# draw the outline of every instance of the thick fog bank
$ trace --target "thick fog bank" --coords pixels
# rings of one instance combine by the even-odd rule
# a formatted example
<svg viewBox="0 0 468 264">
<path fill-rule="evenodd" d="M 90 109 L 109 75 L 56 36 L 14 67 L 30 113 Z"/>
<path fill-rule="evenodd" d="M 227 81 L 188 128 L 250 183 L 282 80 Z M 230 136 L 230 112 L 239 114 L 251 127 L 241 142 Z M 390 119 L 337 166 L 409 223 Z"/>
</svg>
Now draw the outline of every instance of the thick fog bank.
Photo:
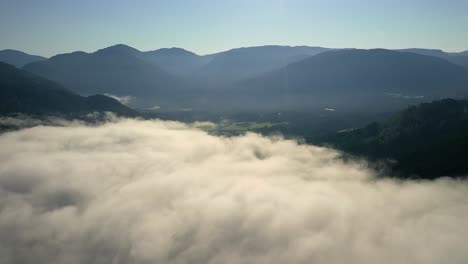
<svg viewBox="0 0 468 264">
<path fill-rule="evenodd" d="M 0 263 L 230 263 L 440 263 L 467 263 L 468 184 L 464 181 L 445 179 L 423 182 L 376 179 L 374 172 L 361 162 L 342 162 L 335 150 L 299 145 L 293 141 L 267 138 L 252 134 L 231 138 L 215 137 L 184 124 L 173 122 L 126 120 L 114 120 L 105 124 L 89 126 L 79 122 L 54 126 L 37 126 L 0 135 Z"/>
</svg>

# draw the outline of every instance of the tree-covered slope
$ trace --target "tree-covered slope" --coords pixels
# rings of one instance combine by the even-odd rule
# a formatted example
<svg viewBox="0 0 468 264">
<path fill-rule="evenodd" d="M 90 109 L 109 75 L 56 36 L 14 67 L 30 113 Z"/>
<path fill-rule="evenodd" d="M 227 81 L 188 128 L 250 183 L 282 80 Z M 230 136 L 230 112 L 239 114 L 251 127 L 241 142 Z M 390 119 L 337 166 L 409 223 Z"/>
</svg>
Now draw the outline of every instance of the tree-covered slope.
<svg viewBox="0 0 468 264">
<path fill-rule="evenodd" d="M 391 167 L 405 177 L 410 176 L 426 178 L 432 178 L 444 176 L 468 176 L 468 101 L 448 99 L 444 99 L 411 107 L 394 115 L 382 124 L 373 123 L 363 128 L 338 132 L 319 139 L 312 140 L 313 143 L 328 144 L 349 153 L 377 160 L 383 159 L 396 161 Z"/>
</svg>

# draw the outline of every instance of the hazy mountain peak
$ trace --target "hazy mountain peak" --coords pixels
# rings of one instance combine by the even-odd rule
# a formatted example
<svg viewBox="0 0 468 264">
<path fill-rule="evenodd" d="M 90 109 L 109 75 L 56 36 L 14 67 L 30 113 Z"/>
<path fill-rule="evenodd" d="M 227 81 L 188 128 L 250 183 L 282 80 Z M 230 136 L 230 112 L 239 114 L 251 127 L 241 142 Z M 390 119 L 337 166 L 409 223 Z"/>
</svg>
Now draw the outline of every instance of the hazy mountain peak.
<svg viewBox="0 0 468 264">
<path fill-rule="evenodd" d="M 246 51 L 254 53 L 262 52 L 265 53 L 276 52 L 280 52 L 280 55 L 282 52 L 289 51 L 310 50 L 314 50 L 321 51 L 327 50 L 329 49 L 320 47 L 302 46 L 294 46 L 274 45 L 262 45 L 264 46 L 243 47 L 231 49 L 227 51 L 219 53 L 221 54 L 226 53 L 231 53 L 246 52 Z"/>
<path fill-rule="evenodd" d="M 2 52 L 14 54 L 19 54 L 30 55 L 26 53 L 21 51 L 10 49 L 3 49 L 5 50 L 0 50 L 0 52 Z"/>
<path fill-rule="evenodd" d="M 31 55 L 21 51 L 9 49 L 5 49 L 0 51 L 0 61 L 13 65 L 19 68 L 20 68 L 29 63 L 37 61 L 45 60 L 46 58 L 39 56 L 35 55 Z"/>
<path fill-rule="evenodd" d="M 200 72 L 205 78 L 209 77 L 214 78 L 214 81 L 229 82 L 236 81 L 247 78 L 281 68 L 291 63 L 296 62 L 329 50 L 325 48 L 302 46 L 295 47 L 274 45 L 267 45 L 263 46 L 245 47 L 233 49 L 223 52 L 211 55 L 212 59 Z"/>
<path fill-rule="evenodd" d="M 63 58 L 64 57 L 70 58 L 75 57 L 79 57 L 88 55 L 90 54 L 83 51 L 73 51 L 75 52 L 68 53 L 58 54 L 54 56 L 51 57 L 50 60 L 54 60 Z"/>
<path fill-rule="evenodd" d="M 190 51 L 186 50 L 182 48 L 174 47 L 170 48 L 163 48 L 151 51 L 145 52 L 146 54 L 155 55 L 174 56 L 198 56 L 198 55 Z"/>
<path fill-rule="evenodd" d="M 134 48 L 127 45 L 122 44 L 118 44 L 105 48 L 101 49 L 95 52 L 95 54 L 111 54 L 109 55 L 118 54 L 136 54 L 140 53 L 140 51 Z"/>
<path fill-rule="evenodd" d="M 416 53 L 418 54 L 432 56 L 439 57 L 443 58 L 447 56 L 447 53 L 439 49 L 432 49 L 414 48 L 410 48 L 406 49 L 400 49 L 396 51 L 407 52 Z"/>
</svg>

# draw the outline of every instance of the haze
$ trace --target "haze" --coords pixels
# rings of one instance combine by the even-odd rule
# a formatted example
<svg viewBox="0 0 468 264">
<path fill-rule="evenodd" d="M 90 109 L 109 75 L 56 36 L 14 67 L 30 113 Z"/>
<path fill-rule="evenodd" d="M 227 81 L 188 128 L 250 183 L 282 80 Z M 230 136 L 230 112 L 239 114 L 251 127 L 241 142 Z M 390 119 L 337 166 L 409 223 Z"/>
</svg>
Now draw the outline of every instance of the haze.
<svg viewBox="0 0 468 264">
<path fill-rule="evenodd" d="M 245 46 L 256 46 L 269 44 L 323 46 L 335 48 L 413 48 L 418 47 L 442 49 L 446 51 L 462 51 L 468 48 L 468 36 L 465 31 L 468 26 L 468 2 L 461 0 L 438 1 L 434 0 L 389 1 L 315 0 L 261 0 L 255 1 L 239 0 L 216 1 L 176 0 L 148 1 L 106 0 L 97 2 L 92 0 L 76 1 L 62 1 L 52 0 L 44 1 L 0 1 L 0 49 L 17 49 L 22 51 L 47 57 L 57 54 L 80 50 L 89 52 L 118 43 L 126 44 L 142 50 L 151 50 L 164 47 L 181 47 L 203 55 Z"/>
</svg>

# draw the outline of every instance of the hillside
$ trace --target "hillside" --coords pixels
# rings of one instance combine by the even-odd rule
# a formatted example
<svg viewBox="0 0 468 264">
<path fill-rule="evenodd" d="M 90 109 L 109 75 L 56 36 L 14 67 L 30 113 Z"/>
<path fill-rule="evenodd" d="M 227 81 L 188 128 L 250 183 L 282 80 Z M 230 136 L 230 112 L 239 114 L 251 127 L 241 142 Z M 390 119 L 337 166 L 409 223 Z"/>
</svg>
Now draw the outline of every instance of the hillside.
<svg viewBox="0 0 468 264">
<path fill-rule="evenodd" d="M 0 53 L 0 62 L 2 62 L 13 65 L 18 68 L 20 68 L 29 63 L 35 62 L 38 61 L 46 60 L 46 58 L 39 56 L 35 55 L 31 55 L 20 51 L 7 49 L 5 50 L 1 50 Z"/>
<path fill-rule="evenodd" d="M 247 78 L 281 68 L 293 62 L 299 61 L 310 56 L 313 56 L 330 49 L 319 47 L 315 47 L 299 46 L 295 47 L 285 46 L 260 46 L 256 47 L 250 47 L 234 49 L 218 53 L 211 55 L 212 60 L 199 70 L 198 75 L 208 78 L 215 82 L 227 82 L 239 80 Z"/>
<path fill-rule="evenodd" d="M 139 58 L 141 52 L 125 45 L 117 45 L 91 53 L 77 52 L 55 56 L 45 61 L 37 62 L 26 65 L 23 69 L 48 79 L 55 81 L 76 92 L 82 95 L 87 95 L 99 93 L 103 94 L 105 93 L 120 96 L 131 96 L 135 98 L 134 102 L 131 102 L 132 105 L 140 105 L 145 104 L 148 100 L 154 103 L 163 102 L 181 90 L 183 86 L 177 79 L 163 70 L 151 63 Z"/>
<path fill-rule="evenodd" d="M 350 104 L 359 105 L 365 100 L 368 104 L 376 103 L 376 108 L 383 104 L 395 104 L 399 102 L 403 105 L 411 101 L 415 102 L 432 98 L 464 96 L 468 94 L 468 69 L 439 58 L 411 53 L 377 49 L 375 50 L 342 50 L 325 52 L 301 61 L 290 64 L 282 69 L 240 83 L 242 93 L 252 96 L 259 96 L 275 98 L 287 98 L 296 104 L 302 105 L 315 104 L 329 105 L 338 107 Z"/>
<path fill-rule="evenodd" d="M 467 51 L 455 53 L 451 53 L 445 52 L 441 50 L 435 49 L 422 49 L 413 48 L 409 49 L 401 49 L 396 51 L 407 52 L 416 53 L 418 54 L 432 56 L 444 59 L 450 62 L 461 66 L 468 67 L 468 53 Z"/>
<path fill-rule="evenodd" d="M 157 66 L 166 71 L 175 75 L 185 75 L 192 74 L 199 69 L 211 60 L 205 56 L 200 56 L 192 52 L 179 48 L 164 48 L 158 50 L 143 52 L 141 53 L 140 58 Z"/>
<path fill-rule="evenodd" d="M 80 96 L 64 88 L 60 85 L 56 83 L 42 78 L 22 70 L 20 70 L 9 64 L 0 63 L 0 114 L 24 113 L 25 114 L 58 114 L 62 115 L 71 114 L 82 114 L 92 112 L 110 111 L 120 115 L 129 116 L 136 116 L 137 112 L 121 104 L 117 101 L 106 96 L 98 95 L 87 97 Z"/>
<path fill-rule="evenodd" d="M 468 155 L 466 151 L 468 147 L 468 101 L 448 99 L 444 99 L 411 107 L 394 115 L 382 124 L 373 123 L 363 128 L 339 132 L 320 138 L 311 139 L 311 142 L 322 144 L 331 145 L 339 149 L 352 154 L 362 156 L 376 160 L 392 160 L 396 162 L 391 164 L 391 168 L 404 177 L 418 177 L 433 178 L 443 176 L 463 176 L 468 175 Z"/>
</svg>

